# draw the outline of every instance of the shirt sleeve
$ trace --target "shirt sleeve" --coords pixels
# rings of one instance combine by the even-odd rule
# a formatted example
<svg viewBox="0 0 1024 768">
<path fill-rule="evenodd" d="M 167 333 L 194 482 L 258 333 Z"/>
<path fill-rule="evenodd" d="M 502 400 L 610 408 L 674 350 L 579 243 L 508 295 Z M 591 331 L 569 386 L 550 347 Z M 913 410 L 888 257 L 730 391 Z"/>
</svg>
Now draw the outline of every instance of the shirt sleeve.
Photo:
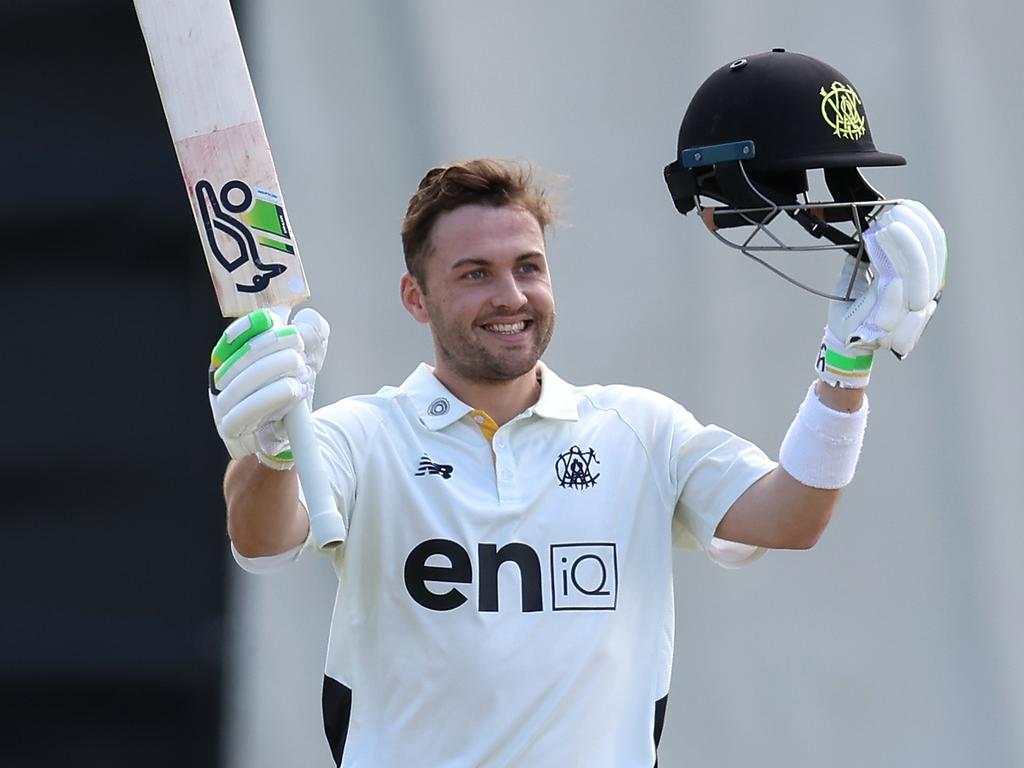
<svg viewBox="0 0 1024 768">
<path fill-rule="evenodd" d="M 231 545 L 231 551 L 235 561 L 241 568 L 250 573 L 257 574 L 269 573 L 280 569 L 297 560 L 302 552 L 310 545 L 311 536 L 307 535 L 306 541 L 284 552 L 264 557 L 245 557 L 238 552 L 233 543 Z"/>
<path fill-rule="evenodd" d="M 777 466 L 758 447 L 728 431 L 714 425 L 703 426 L 681 406 L 676 416 L 673 434 L 673 479 L 676 496 L 673 524 L 673 544 L 678 548 L 703 548 L 714 562 L 727 567 L 736 567 L 752 562 L 764 554 L 764 549 L 718 539 L 714 535 L 720 522 L 733 503 L 755 482 Z"/>
<path fill-rule="evenodd" d="M 767 552 L 766 548 L 762 547 L 734 542 L 714 537 L 707 551 L 708 557 L 716 564 L 729 569 L 739 568 L 750 564 L 761 558 Z"/>
</svg>

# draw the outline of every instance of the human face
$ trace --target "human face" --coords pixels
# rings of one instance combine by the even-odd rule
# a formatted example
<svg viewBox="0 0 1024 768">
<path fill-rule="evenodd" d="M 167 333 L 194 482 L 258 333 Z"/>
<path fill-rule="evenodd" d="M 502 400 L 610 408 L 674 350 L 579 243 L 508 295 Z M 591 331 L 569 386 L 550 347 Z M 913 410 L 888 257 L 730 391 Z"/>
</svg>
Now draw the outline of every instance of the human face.
<svg viewBox="0 0 1024 768">
<path fill-rule="evenodd" d="M 555 309 L 542 231 L 535 217 L 520 207 L 467 205 L 441 215 L 432 228 L 428 253 L 425 258 L 423 287 L 408 275 L 403 280 L 403 303 L 418 320 L 429 323 L 435 343 L 438 372 L 471 381 L 509 381 L 531 373 L 549 343 L 554 329 Z"/>
</svg>

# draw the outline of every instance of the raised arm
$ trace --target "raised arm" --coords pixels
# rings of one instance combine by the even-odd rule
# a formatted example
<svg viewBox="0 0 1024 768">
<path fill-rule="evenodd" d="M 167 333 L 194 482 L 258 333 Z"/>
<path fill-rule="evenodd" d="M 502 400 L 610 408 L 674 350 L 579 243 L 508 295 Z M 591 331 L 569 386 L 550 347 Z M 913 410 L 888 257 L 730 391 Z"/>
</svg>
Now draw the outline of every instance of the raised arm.
<svg viewBox="0 0 1024 768">
<path fill-rule="evenodd" d="M 804 549 L 812 547 L 824 532 L 842 492 L 842 488 L 817 488 L 799 481 L 781 465 L 755 483 L 735 501 L 715 531 L 718 538 L 772 549 Z M 821 407 L 835 411 L 835 421 L 847 422 L 854 437 L 863 431 L 862 423 L 866 415 L 864 390 L 833 387 L 818 381 L 809 396 L 818 398 Z"/>
<path fill-rule="evenodd" d="M 230 462 L 225 474 L 224 491 L 227 513 L 227 529 L 229 537 L 240 555 L 250 558 L 270 556 L 284 552 L 303 543 L 308 535 L 309 527 L 308 515 L 299 500 L 297 470 L 276 471 L 263 466 L 253 455 Z"/>
<path fill-rule="evenodd" d="M 315 379 L 325 357 L 329 326 L 314 310 L 301 310 L 290 325 L 285 325 L 272 313 L 263 309 L 236 320 L 226 329 L 211 355 L 210 400 L 217 428 L 233 459 L 226 471 L 224 483 L 228 533 L 238 553 L 245 557 L 265 557 L 286 551 L 304 542 L 309 529 L 309 518 L 299 500 L 299 483 L 283 423 L 285 414 L 312 395 Z"/>
<path fill-rule="evenodd" d="M 844 486 L 852 480 L 863 438 L 868 408 L 864 390 L 870 377 L 875 349 L 890 349 L 900 360 L 910 353 L 932 315 L 945 284 L 946 238 L 941 226 L 922 204 L 906 200 L 883 213 L 864 236 L 875 277 L 870 280 L 849 256 L 838 284 L 844 288 L 854 279 L 857 285 L 852 303 L 833 301 L 816 365 L 819 377 L 808 393 L 780 448 L 780 466 L 753 484 L 731 507 L 715 531 L 718 538 L 769 548 L 809 548 L 817 542 L 828 523 Z"/>
</svg>

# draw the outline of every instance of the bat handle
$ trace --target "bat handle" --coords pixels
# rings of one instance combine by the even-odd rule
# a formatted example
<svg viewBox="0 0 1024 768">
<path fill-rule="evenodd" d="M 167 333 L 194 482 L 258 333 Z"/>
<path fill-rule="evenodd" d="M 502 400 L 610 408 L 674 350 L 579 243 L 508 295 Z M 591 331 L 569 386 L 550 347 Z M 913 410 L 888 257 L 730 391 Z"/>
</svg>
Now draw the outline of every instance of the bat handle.
<svg viewBox="0 0 1024 768">
<path fill-rule="evenodd" d="M 295 458 L 295 467 L 299 472 L 299 480 L 302 484 L 302 492 L 306 499 L 306 511 L 309 515 L 309 529 L 318 548 L 333 549 L 343 542 L 347 533 L 344 520 L 334 501 L 334 493 L 328 478 L 323 456 L 316 441 L 316 433 L 313 429 L 313 417 L 309 410 L 309 400 L 303 400 L 285 416 L 285 428 L 288 432 L 288 441 L 292 443 L 292 454 Z M 271 311 L 287 323 L 290 311 L 288 307 L 270 307 Z"/>
<path fill-rule="evenodd" d="M 335 548 L 346 538 L 345 524 L 337 508 L 314 430 L 312 417 L 308 401 L 302 401 L 284 417 L 285 424 L 306 502 L 312 536 L 317 545 L 322 548 Z"/>
<path fill-rule="evenodd" d="M 345 539 L 347 534 L 345 524 L 336 505 L 320 449 L 316 438 L 309 400 L 304 400 L 291 410 L 284 418 L 285 425 L 305 499 L 312 537 L 319 547 L 331 549 L 337 546 Z M 272 311 L 286 324 L 289 320 L 290 311 L 288 307 L 271 307 Z"/>
</svg>

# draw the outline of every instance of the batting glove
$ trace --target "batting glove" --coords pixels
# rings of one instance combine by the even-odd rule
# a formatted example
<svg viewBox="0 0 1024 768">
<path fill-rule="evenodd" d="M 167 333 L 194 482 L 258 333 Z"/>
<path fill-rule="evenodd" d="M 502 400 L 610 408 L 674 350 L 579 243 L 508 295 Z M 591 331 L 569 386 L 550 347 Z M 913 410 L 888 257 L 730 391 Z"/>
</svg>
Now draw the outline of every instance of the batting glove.
<svg viewBox="0 0 1024 768">
<path fill-rule="evenodd" d="M 233 459 L 255 454 L 260 462 L 275 469 L 289 470 L 294 464 L 283 420 L 285 415 L 303 400 L 312 398 L 316 377 L 325 359 L 330 326 L 316 311 L 308 308 L 299 311 L 288 325 L 270 310 L 262 309 L 237 319 L 227 327 L 211 354 L 209 398 L 218 432 Z"/>
<path fill-rule="evenodd" d="M 830 303 L 828 321 L 816 364 L 819 377 L 829 384 L 849 388 L 867 387 L 875 349 L 889 349 L 901 360 L 911 352 L 935 310 L 945 284 L 947 249 L 945 233 L 933 215 L 920 202 L 905 200 L 884 211 L 864 234 L 864 242 L 874 275 L 870 277 L 854 257 L 847 257 L 835 291 L 842 296 L 852 284 L 852 302 L 834 301 Z"/>
</svg>

